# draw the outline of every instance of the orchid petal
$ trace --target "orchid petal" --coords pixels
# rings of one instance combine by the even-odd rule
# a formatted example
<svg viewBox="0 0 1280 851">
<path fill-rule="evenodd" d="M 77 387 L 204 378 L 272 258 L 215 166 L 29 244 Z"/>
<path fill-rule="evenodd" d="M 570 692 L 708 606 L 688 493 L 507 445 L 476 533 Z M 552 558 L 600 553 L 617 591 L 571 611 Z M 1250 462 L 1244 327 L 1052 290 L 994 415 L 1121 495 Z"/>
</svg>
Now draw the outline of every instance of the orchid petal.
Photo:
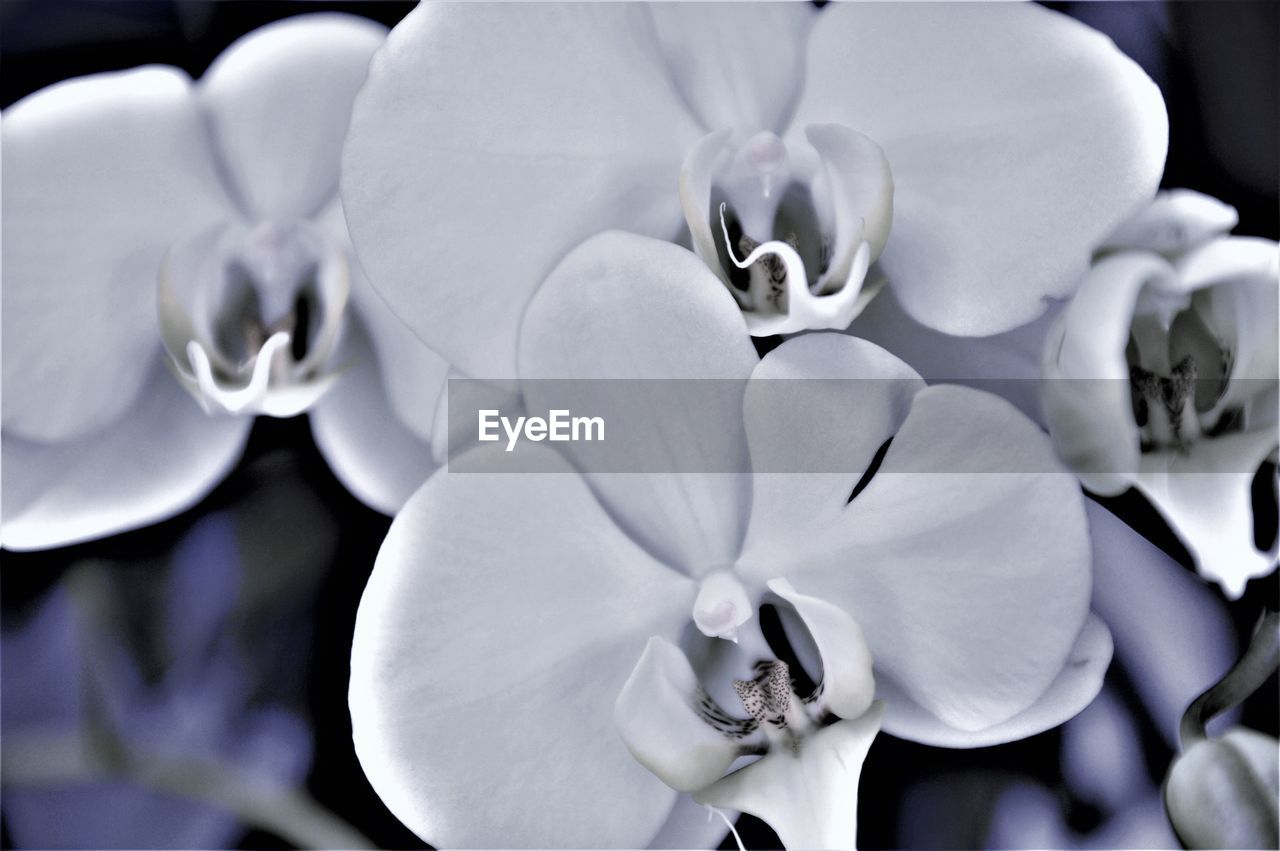
<svg viewBox="0 0 1280 851">
<path fill-rule="evenodd" d="M 1135 485 L 1162 514 L 1196 560 L 1200 574 L 1219 583 L 1228 599 L 1238 599 L 1249 579 L 1269 574 L 1276 566 L 1277 548 L 1262 552 L 1254 546 L 1252 482 L 1259 466 L 1276 448 L 1280 438 L 1274 428 L 1198 440 L 1185 451 L 1169 450 L 1144 454 Z"/>
<path fill-rule="evenodd" d="M 858 786 L 862 765 L 879 729 L 885 705 L 879 702 L 858 719 L 840 721 L 817 731 L 801 742 L 797 751 L 779 748 L 694 795 L 696 800 L 716 806 L 750 812 L 768 823 L 787 849 L 853 849 L 856 845 Z"/>
<path fill-rule="evenodd" d="M 1176 746 L 1179 721 L 1186 706 L 1230 668 L 1236 659 L 1234 629 L 1227 607 L 1219 595 L 1173 559 L 1098 503 L 1088 500 L 1086 505 L 1093 551 L 1093 607 L 1109 625 L 1114 635 L 1118 660 L 1124 665 L 1157 729 L 1171 748 Z M 1177 623 L 1178 629 L 1168 630 L 1168 623 Z"/>
<path fill-rule="evenodd" d="M 594 237 L 575 249 L 551 274 L 530 305 L 522 327 L 519 372 L 530 408 L 537 409 L 551 395 L 550 406 L 589 412 L 626 431 L 626 437 L 614 443 L 630 456 L 670 459 L 667 469 L 651 473 L 593 471 L 589 444 L 566 443 L 566 452 L 587 467 L 587 479 L 622 527 L 666 561 L 696 575 L 732 562 L 739 548 L 750 498 L 748 477 L 723 471 L 748 469 L 741 411 L 741 389 L 758 360 L 740 313 L 728 291 L 694 254 L 669 243 L 611 231 Z M 539 379 L 616 379 L 573 384 Z M 685 392 L 693 403 L 685 407 L 672 400 Z M 643 382 L 624 379 L 678 379 L 686 381 Z M 731 379 L 717 382 L 688 381 L 703 378 Z M 565 403 L 565 392 L 573 393 L 575 403 Z"/>
<path fill-rule="evenodd" d="M 383 374 L 386 367 L 378 358 L 364 328 L 348 316 L 345 336 L 335 356 L 338 363 L 349 365 L 310 412 L 311 432 L 322 454 L 337 477 L 361 501 L 384 514 L 393 515 L 437 467 L 428 433 L 425 438 L 402 418 L 389 399 Z M 443 392 L 444 372 L 419 387 L 422 395 L 436 400 Z M 430 356 L 429 351 L 419 345 L 420 350 Z"/>
<path fill-rule="evenodd" d="M 234 465 L 241 452 L 251 424 L 251 419 L 206 416 L 161 363 L 155 352 L 143 391 L 121 418 L 102 431 L 57 444 L 39 444 L 6 433 L 3 440 L 3 547 L 13 550 L 32 550 L 67 545 L 126 531 L 168 518 L 195 504 L 218 484 Z"/>
<path fill-rule="evenodd" d="M 62 82 L 32 95 L 5 111 L 3 120 L 4 222 L 3 364 L 4 430 L 29 441 L 52 442 L 87 436 L 118 419 L 134 404 L 148 376 L 146 365 L 155 343 L 157 277 L 165 251 L 176 238 L 206 228 L 231 209 L 219 182 L 187 76 L 176 70 L 154 66 Z"/>
<path fill-rule="evenodd" d="M 774 522 L 792 522 L 801 532 L 791 535 L 749 536 L 738 566 L 746 577 L 763 581 L 778 575 L 794 579 L 807 592 L 847 611 L 860 625 L 873 652 L 877 669 L 946 725 L 974 733 L 1013 718 L 1036 702 L 1065 666 L 1088 614 L 1089 557 L 1083 509 L 1076 481 L 1057 464 L 1045 436 L 1002 399 L 967 388 L 939 385 L 918 392 L 878 471 L 824 532 L 805 525 L 804 505 Z M 851 492 L 858 476 L 847 478 Z"/>
<path fill-rule="evenodd" d="M 684 106 L 658 53 L 648 9 L 634 4 L 423 4 L 401 20 L 373 61 L 368 83 L 356 103 L 344 156 L 342 192 L 354 244 L 373 285 L 420 338 L 469 376 L 494 379 L 514 376 L 519 320 L 535 289 L 572 245 L 610 226 L 670 240 L 682 226 L 675 198 L 681 159 L 703 132 Z"/>
<path fill-rule="evenodd" d="M 670 811 L 676 795 L 632 757 L 614 729 L 614 703 L 649 635 L 678 638 L 694 598 L 693 583 L 649 557 L 615 526 L 580 478 L 557 453 L 534 446 L 525 459 L 540 466 L 521 474 L 438 472 L 404 505 L 385 540 L 358 612 L 353 648 L 350 698 L 356 751 L 373 786 L 394 814 L 423 839 L 437 846 L 640 847 L 656 834 Z M 475 458 L 468 469 L 501 469 L 503 450 L 486 447 L 471 454 L 494 457 L 493 468 Z"/>
<path fill-rule="evenodd" d="M 1168 256 L 1178 255 L 1215 236 L 1224 235 L 1235 227 L 1239 219 L 1236 209 L 1208 195 L 1186 189 L 1176 189 L 1160 193 L 1136 215 L 1117 228 L 1101 246 L 1101 250 L 1128 249 L 1144 249 Z"/>
<path fill-rule="evenodd" d="M 1222 411 L 1236 406 L 1251 406 L 1258 398 L 1260 419 L 1251 421 L 1254 411 L 1247 413 L 1246 426 L 1252 428 L 1265 422 L 1276 423 L 1275 405 L 1263 399 L 1266 381 L 1273 387 L 1280 376 L 1280 353 L 1275 342 L 1280 338 L 1280 250 L 1275 241 L 1246 237 L 1228 237 L 1209 242 L 1177 260 L 1177 268 L 1188 287 L 1200 290 L 1197 296 L 1203 300 L 1205 321 L 1227 350 L 1234 353 L 1226 390 L 1216 406 Z"/>
<path fill-rule="evenodd" d="M 613 715 L 621 737 L 636 760 L 670 787 L 679 791 L 693 791 L 703 788 L 720 779 L 739 755 L 739 744 L 711 725 L 698 709 L 702 694 L 697 677 L 684 653 L 668 641 L 656 636 L 650 639 L 633 671 L 618 696 Z"/>
<path fill-rule="evenodd" d="M 318 14 L 292 17 L 260 28 L 235 42 L 215 60 L 200 82 L 198 92 L 224 164 L 244 214 L 253 219 L 291 220 L 313 216 L 337 194 L 341 151 L 355 95 L 364 81 L 370 58 L 383 41 L 387 29 L 362 17 L 337 14 Z"/>
<path fill-rule="evenodd" d="M 858 624 L 844 611 L 822 600 L 798 593 L 787 580 L 772 580 L 766 586 L 793 607 L 814 641 L 822 663 L 821 694 L 819 705 L 824 709 L 844 719 L 854 719 L 861 716 L 870 708 L 875 692 L 871 654 Z"/>
<path fill-rule="evenodd" d="M 1085 486 L 1097 493 L 1113 494 L 1125 491 L 1139 468 L 1141 442 L 1134 414 L 1126 351 L 1137 301 L 1145 288 L 1168 294 L 1185 293 L 1185 287 L 1165 260 L 1149 252 L 1124 252 L 1104 258 L 1088 274 L 1077 293 L 1048 332 L 1043 359 L 1042 403 L 1056 452 L 1080 477 Z"/>
<path fill-rule="evenodd" d="M 669 816 L 662 828 L 651 840 L 648 847 L 656 849 L 683 849 L 718 848 L 738 814 L 733 811 L 715 811 L 702 804 L 697 803 L 690 795 L 684 794 L 678 796 Z"/>
<path fill-rule="evenodd" d="M 924 324 L 951 334 L 991 335 L 1027 322 L 1044 311 L 1043 297 L 1069 295 L 1085 271 L 1093 248 L 1158 187 L 1167 143 L 1167 119 L 1159 90 L 1108 38 L 1066 17 L 1032 4 L 1008 3 L 983 4 L 843 3 L 824 9 L 812 37 L 805 89 L 794 124 L 837 123 L 854 128 L 879 143 L 893 169 L 894 229 L 880 262 L 906 311 Z"/>
<path fill-rule="evenodd" d="M 924 389 L 924 383 L 907 365 L 875 345 L 842 334 L 808 334 L 785 342 L 761 360 L 748 384 L 743 405 L 754 474 L 751 517 L 747 535 L 747 550 L 756 541 L 787 541 L 799 536 L 824 534 L 840 517 L 860 474 L 870 467 L 878 450 L 903 425 L 915 394 Z"/>
<path fill-rule="evenodd" d="M 710 4 L 663 3 L 646 5 L 656 32 L 656 42 L 680 96 L 707 132 L 730 127 L 745 136 L 760 130 L 783 131 L 791 116 L 802 88 L 808 34 L 819 12 L 807 3 L 744 3 L 725 8 Z"/>
<path fill-rule="evenodd" d="M 450 369 L 447 362 L 423 343 L 391 309 L 369 283 L 354 255 L 340 202 L 335 201 L 321 216 L 321 221 L 339 245 L 346 249 L 351 271 L 351 310 L 366 329 L 377 357 L 380 378 L 393 412 L 401 423 L 422 440 L 431 440 L 436 427 L 438 410 Z"/>
<path fill-rule="evenodd" d="M 888 708 L 884 726 L 884 732 L 904 739 L 938 747 L 955 748 L 985 747 L 1023 739 L 1063 724 L 1086 708 L 1100 691 L 1105 673 L 1112 659 L 1113 645 L 1109 630 L 1098 617 L 1091 615 L 1080 632 L 1064 666 L 1048 688 L 1026 709 L 1004 721 L 980 730 L 964 730 L 948 724 L 923 707 L 890 678 L 878 679 L 877 697 L 885 702 Z"/>
<path fill-rule="evenodd" d="M 848 127 L 831 124 L 818 124 L 805 127 L 805 136 L 817 152 L 830 183 L 835 211 L 835 242 L 832 248 L 834 264 L 830 277 L 839 284 L 848 277 L 858 245 L 864 241 L 869 244 L 871 262 L 879 258 L 889 237 L 893 215 L 893 180 L 889 163 L 880 147 L 871 139 Z"/>
<path fill-rule="evenodd" d="M 921 325 L 904 311 L 891 290 L 874 299 L 854 321 L 848 332 L 883 347 L 908 364 L 929 383 L 956 383 L 995 393 L 1014 404 L 1025 415 L 1043 425 L 1040 395 L 1041 364 L 1048 331 L 1059 312 L 1053 307 L 1035 321 L 1000 334 L 983 337 L 956 337 Z"/>
</svg>

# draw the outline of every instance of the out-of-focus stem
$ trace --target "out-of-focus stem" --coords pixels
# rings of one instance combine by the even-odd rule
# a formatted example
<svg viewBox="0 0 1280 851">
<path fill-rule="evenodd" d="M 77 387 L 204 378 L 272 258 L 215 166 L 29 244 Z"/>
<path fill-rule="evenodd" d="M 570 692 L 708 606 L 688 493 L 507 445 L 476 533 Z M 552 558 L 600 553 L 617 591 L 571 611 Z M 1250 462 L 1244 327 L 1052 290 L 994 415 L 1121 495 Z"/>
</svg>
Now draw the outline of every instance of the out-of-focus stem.
<svg viewBox="0 0 1280 851">
<path fill-rule="evenodd" d="M 265 830 L 301 848 L 332 848 L 365 849 L 376 847 L 365 837 L 301 790 L 268 786 L 228 765 L 187 757 L 175 758 L 130 748 L 125 751 L 105 754 L 93 746 L 92 738 L 62 732 L 43 734 L 7 734 L 0 778 L 6 786 L 52 786 L 113 780 L 134 782 L 158 791 L 219 807 L 237 816 L 242 823 Z"/>
</svg>

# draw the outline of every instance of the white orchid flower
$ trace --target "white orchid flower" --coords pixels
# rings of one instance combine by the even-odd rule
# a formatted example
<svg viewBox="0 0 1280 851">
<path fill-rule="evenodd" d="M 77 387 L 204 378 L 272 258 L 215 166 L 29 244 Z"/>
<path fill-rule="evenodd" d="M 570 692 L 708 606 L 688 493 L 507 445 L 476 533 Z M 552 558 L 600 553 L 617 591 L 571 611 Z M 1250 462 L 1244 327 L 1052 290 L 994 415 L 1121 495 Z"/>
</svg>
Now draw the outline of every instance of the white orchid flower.
<svg viewBox="0 0 1280 851">
<path fill-rule="evenodd" d="M 1239 597 L 1249 579 L 1274 570 L 1277 549 L 1262 551 L 1255 545 L 1251 486 L 1261 463 L 1277 449 L 1277 363 L 1280 340 L 1280 254 L 1276 241 L 1227 235 L 1237 220 L 1235 209 L 1197 192 L 1178 190 L 1165 193 L 1108 239 L 1090 273 L 1047 337 L 1043 360 L 1045 413 L 1058 454 L 1093 492 L 1114 495 L 1134 486 L 1156 507 L 1190 551 L 1204 577 L 1217 581 L 1229 598 Z"/>
<path fill-rule="evenodd" d="M 606 473 L 580 470 L 570 442 L 564 455 L 533 443 L 520 472 L 510 472 L 502 447 L 472 449 L 467 470 L 441 469 L 411 498 L 392 525 L 361 603 L 353 644 L 350 700 L 356 749 L 369 779 L 393 813 L 427 842 L 446 847 L 714 847 L 725 829 L 696 803 L 760 814 L 793 846 L 848 847 L 856 829 L 856 791 L 862 758 L 877 730 L 942 747 L 975 747 L 1021 738 L 1062 723 L 1094 698 L 1111 653 L 1110 633 L 1089 611 L 1090 551 L 1082 498 L 1040 430 L 1002 399 L 964 387 L 931 387 L 884 349 L 843 334 L 810 334 L 786 342 L 762 360 L 756 355 L 736 301 L 701 260 L 681 247 L 610 231 L 576 248 L 552 273 L 524 316 L 518 365 L 531 410 L 541 407 L 542 378 L 734 378 L 747 388 L 726 402 L 725 429 L 706 429 L 679 408 L 650 412 L 640 432 L 654 431 L 661 446 L 739 459 L 741 473 Z M 773 604 L 796 652 L 789 662 L 768 642 L 759 611 Z M 748 472 L 764 465 L 851 473 Z M 811 378 L 846 379 L 839 394 Z"/>
<path fill-rule="evenodd" d="M 688 229 L 694 247 L 736 294 L 754 334 L 847 326 L 883 277 L 865 270 L 875 259 L 910 315 L 949 334 L 989 336 L 1039 316 L 1046 296 L 1067 296 L 1080 280 L 1090 248 L 1156 190 L 1166 149 L 1167 123 L 1161 98 L 1153 83 L 1103 35 L 1035 4 L 834 3 L 818 11 L 806 3 L 510 4 L 424 3 L 399 23 L 375 58 L 355 109 L 343 166 L 343 195 L 353 240 L 374 285 L 415 332 L 471 376 L 515 375 L 518 322 L 535 289 L 570 248 L 608 227 L 676 241 Z M 738 266 L 767 244 L 745 271 Z"/>
<path fill-rule="evenodd" d="M 3 228 L 3 546 L 13 549 L 43 548 L 100 537 L 173 516 L 205 495 L 238 459 L 255 413 L 288 416 L 309 409 L 315 439 L 337 474 L 357 496 L 379 510 L 392 513 L 435 466 L 430 449 L 436 405 L 448 366 L 399 323 L 367 285 L 352 258 L 337 194 L 340 154 L 352 101 L 386 29 L 359 17 L 325 14 L 296 17 L 261 29 L 234 43 L 196 84 L 173 67 L 152 66 L 65 81 L 26 98 L 3 114 L 4 223 Z"/>
</svg>

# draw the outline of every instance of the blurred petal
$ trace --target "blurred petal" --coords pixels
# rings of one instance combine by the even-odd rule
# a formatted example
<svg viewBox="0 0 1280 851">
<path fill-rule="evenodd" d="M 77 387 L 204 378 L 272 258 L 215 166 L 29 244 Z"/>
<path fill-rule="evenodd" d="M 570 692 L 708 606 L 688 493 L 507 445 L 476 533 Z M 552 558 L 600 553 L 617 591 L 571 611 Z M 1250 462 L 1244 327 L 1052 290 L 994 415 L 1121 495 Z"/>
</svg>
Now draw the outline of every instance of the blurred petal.
<svg viewBox="0 0 1280 851">
<path fill-rule="evenodd" d="M 162 257 L 172 242 L 222 219 L 232 207 L 219 183 L 189 79 L 177 70 L 154 66 L 66 81 L 39 92 L 5 111 L 3 122 L 4 220 L 3 379 L 5 432 L 35 441 L 54 442 L 84 436 L 108 425 L 133 405 L 145 381 L 157 337 L 155 291 Z"/>
<path fill-rule="evenodd" d="M 610 227 L 671 239 L 681 228 L 677 191 L 681 159 L 702 133 L 679 96 L 658 51 L 647 8 L 630 4 L 532 4 L 421 4 L 397 26 L 373 61 L 368 84 L 357 101 L 343 161 L 343 197 L 354 243 L 372 283 L 417 335 L 465 373 L 481 379 L 514 376 L 518 323 L 530 296 L 563 255 L 582 239 Z"/>
<path fill-rule="evenodd" d="M 946 724 L 922 707 L 891 680 L 878 679 L 878 695 L 889 707 L 884 727 L 886 733 L 905 739 L 939 747 L 954 748 L 984 747 L 1022 739 L 1055 727 L 1069 720 L 1090 704 L 1101 688 L 1105 672 L 1111 661 L 1113 647 L 1109 631 L 1098 617 L 1090 615 L 1058 676 L 1030 707 L 1005 721 L 977 731 L 962 730 Z"/>
<path fill-rule="evenodd" d="M 881 263 L 906 311 L 924 324 L 952 334 L 989 335 L 1029 322 L 1044 310 L 1043 297 L 1069 295 L 1086 269 L 1092 249 L 1135 207 L 1154 193 L 1162 170 L 1167 141 L 1167 121 L 1160 93 L 1143 72 L 1105 37 L 1061 15 L 1031 4 L 921 4 L 847 3 L 824 8 L 812 37 L 805 89 L 794 124 L 842 123 L 876 140 L 888 158 L 894 179 L 894 225 Z"/>
<path fill-rule="evenodd" d="M 288 18 L 260 28 L 235 42 L 216 59 L 199 83 L 200 102 L 206 111 L 219 151 L 242 211 L 252 219 L 293 219 L 310 217 L 337 194 L 341 152 L 355 95 L 364 81 L 370 58 L 383 41 L 387 29 L 365 18 L 339 14 L 316 14 Z"/>
<path fill-rule="evenodd" d="M 705 3 L 660 3 L 647 6 L 656 31 L 657 43 L 680 96 L 707 132 L 730 127 L 745 137 L 762 129 L 780 133 L 786 127 L 802 88 L 808 34 L 819 12 L 808 3 L 785 2 L 781 3 L 739 3 L 728 6 Z"/>
<path fill-rule="evenodd" d="M 551 406 L 586 411 L 627 430 L 626 449 L 638 458 L 669 458 L 665 471 L 649 474 L 587 471 L 587 479 L 619 524 L 667 563 L 695 574 L 732 562 L 739 548 L 750 502 L 749 479 L 722 471 L 749 469 L 742 423 L 741 389 L 758 360 L 738 307 L 723 285 L 693 253 L 665 242 L 609 231 L 581 244 L 554 270 L 529 306 L 522 328 L 519 371 L 530 410 L 539 409 L 547 396 L 554 393 Z M 565 452 L 576 459 L 585 458 L 587 444 L 567 443 Z M 537 379 L 589 379 L 618 379 L 613 381 L 579 382 L 566 391 L 565 384 Z M 682 392 L 702 403 L 683 406 L 672 401 Z M 702 378 L 743 379 L 708 382 L 689 380 Z M 565 392 L 573 392 L 575 404 L 564 403 Z M 627 379 L 678 379 L 661 382 L 631 381 Z"/>
<path fill-rule="evenodd" d="M 873 652 L 878 675 L 887 675 L 910 697 L 948 726 L 974 733 L 1010 719 L 1031 707 L 1063 670 L 1088 615 L 1089 559 L 1083 509 L 1075 479 L 1059 469 L 1044 434 L 1001 399 L 963 387 L 937 386 L 922 389 L 888 449 L 880 469 L 825 531 L 809 531 L 801 507 L 791 516 L 801 535 L 750 537 L 738 565 L 749 578 L 789 577 L 811 594 L 846 610 L 860 625 Z M 895 707 L 890 702 L 888 728 L 893 730 Z"/>
<path fill-rule="evenodd" d="M 388 398 L 383 372 L 385 368 L 370 345 L 368 332 L 350 317 L 334 363 L 346 367 L 329 390 L 310 411 L 311 433 L 333 472 L 356 497 L 374 509 L 392 516 L 437 467 L 430 442 L 403 420 Z M 443 392 L 445 373 L 441 372 L 420 387 L 421 394 L 434 400 Z M 421 353 L 434 357 L 420 344 Z"/>
<path fill-rule="evenodd" d="M 1171 767 L 1163 790 L 1170 819 L 1181 841 L 1189 848 L 1275 848 L 1280 842 L 1277 797 L 1280 793 L 1280 745 L 1276 738 L 1245 728 L 1234 728 L 1220 737 L 1199 741 L 1179 756 Z"/>
<path fill-rule="evenodd" d="M 708 722 L 699 710 L 702 693 L 697 677 L 684 653 L 669 642 L 657 636 L 650 638 L 639 661 L 624 685 L 615 705 L 614 716 L 618 731 L 633 756 L 667 785 L 679 791 L 694 791 L 709 785 L 722 777 L 739 754 L 738 744 Z"/>
<path fill-rule="evenodd" d="M 43 445 L 5 434 L 3 442 L 3 547 L 14 550 L 41 549 L 81 542 L 137 528 L 174 516 L 195 504 L 218 484 L 239 459 L 252 419 L 206 415 L 162 364 L 157 351 L 139 365 L 151 364 L 148 383 L 125 415 L 104 430 L 58 444 Z"/>
<path fill-rule="evenodd" d="M 353 647 L 350 698 L 356 748 L 367 776 L 391 811 L 423 839 L 438 846 L 640 847 L 656 834 L 670 812 L 676 795 L 630 755 L 614 727 L 613 705 L 649 635 L 675 639 L 688 618 L 694 595 L 692 583 L 652 559 L 617 529 L 579 477 L 557 453 L 534 448 L 541 468 L 523 474 L 437 472 L 409 501 L 393 523 L 360 606 Z"/>
<path fill-rule="evenodd" d="M 1257 468 L 1276 448 L 1280 438 L 1272 427 L 1254 431 L 1198 440 L 1185 452 L 1173 450 L 1144 454 L 1136 487 L 1154 504 L 1192 554 L 1202 575 L 1219 583 L 1228 599 L 1238 599 L 1249 579 L 1270 573 L 1276 567 L 1276 546 L 1265 552 L 1255 548 L 1252 485 Z"/>
<path fill-rule="evenodd" d="M 1112 688 L 1104 687 L 1093 702 L 1065 725 L 1062 732 L 1062 770 L 1073 796 L 1106 812 L 1115 812 L 1140 795 L 1154 791 L 1147 769 L 1142 747 L 1141 732 L 1133 715 Z"/>
<path fill-rule="evenodd" d="M 1172 748 L 1177 742 L 1177 731 L 1182 712 L 1194 698 L 1214 683 L 1236 661 L 1234 627 L 1221 596 L 1101 505 L 1089 499 L 1086 503 L 1093 554 L 1093 606 L 1115 634 L 1116 656 L 1134 682 L 1141 698 L 1162 736 Z"/>
</svg>

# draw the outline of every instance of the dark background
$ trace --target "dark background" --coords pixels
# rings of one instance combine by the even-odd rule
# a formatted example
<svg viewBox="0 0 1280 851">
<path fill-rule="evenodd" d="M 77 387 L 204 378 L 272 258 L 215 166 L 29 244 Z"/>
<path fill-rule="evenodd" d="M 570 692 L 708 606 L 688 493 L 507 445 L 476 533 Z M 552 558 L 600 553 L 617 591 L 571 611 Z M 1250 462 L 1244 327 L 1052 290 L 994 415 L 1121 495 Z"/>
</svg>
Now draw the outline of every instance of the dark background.
<svg viewBox="0 0 1280 851">
<path fill-rule="evenodd" d="M 305 416 L 289 420 L 258 419 L 240 468 L 197 508 L 162 524 L 89 544 L 36 554 L 5 553 L 0 592 L 6 626 L 23 623 L 39 600 L 74 566 L 90 559 L 123 565 L 160 560 L 200 518 L 270 491 L 281 493 L 271 529 L 284 540 L 329 532 L 316 567 L 261 616 L 271 626 L 256 646 L 264 671 L 306 671 L 289 693 L 313 724 L 315 751 L 307 786 L 315 798 L 382 847 L 425 847 L 387 812 L 364 778 L 351 746 L 346 696 L 350 643 L 357 604 L 390 519 L 362 506 L 334 479 L 312 441 Z M 1157 81 L 1165 95 L 1172 129 L 1165 186 L 1197 188 L 1235 205 L 1242 215 L 1238 233 L 1277 238 L 1278 39 L 1280 3 L 1201 0 L 1197 2 L 1047 3 L 1106 32 Z M 413 5 L 400 2 L 110 2 L 82 0 L 0 0 L 0 102 L 6 107 L 31 92 L 68 77 L 153 63 L 178 66 L 197 78 L 234 39 L 275 19 L 318 11 L 347 11 L 393 26 Z M 920 777 L 982 768 L 990 782 L 971 784 L 962 800 L 954 801 L 949 842 L 961 847 L 981 844 L 989 805 L 1002 776 L 1034 777 L 1059 793 L 1066 820 L 1073 828 L 1086 832 L 1099 820 L 1099 813 L 1070 796 L 1059 772 L 1059 734 L 1052 731 L 1023 742 L 972 751 L 933 749 L 881 736 L 865 766 L 860 805 L 860 844 L 865 848 L 900 846 L 903 789 Z M 1191 569 L 1189 558 L 1157 514 L 1133 495 L 1107 501 L 1108 506 Z M 1280 608 L 1275 574 L 1251 584 L 1244 598 L 1230 607 L 1243 644 L 1263 607 Z M 1244 723 L 1275 735 L 1278 727 L 1275 677 L 1245 709 Z M 1275 503 L 1265 470 L 1256 485 L 1262 540 L 1275 535 Z M 1172 755 L 1159 735 L 1147 728 L 1143 748 L 1156 783 Z M 1145 717 L 1121 659 L 1107 676 L 1137 716 Z M 749 847 L 771 847 L 776 841 L 765 827 L 746 817 L 739 826 Z M 286 847 L 278 837 L 255 831 L 244 835 L 239 847 Z M 4 847 L 14 846 L 6 823 Z"/>
</svg>

